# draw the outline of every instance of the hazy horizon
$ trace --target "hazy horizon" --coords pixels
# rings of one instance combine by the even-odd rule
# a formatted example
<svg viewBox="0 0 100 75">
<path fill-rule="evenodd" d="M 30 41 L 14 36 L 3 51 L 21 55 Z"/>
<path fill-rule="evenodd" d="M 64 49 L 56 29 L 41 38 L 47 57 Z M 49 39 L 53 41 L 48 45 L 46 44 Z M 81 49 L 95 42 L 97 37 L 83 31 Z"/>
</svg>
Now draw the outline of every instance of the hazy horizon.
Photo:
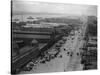
<svg viewBox="0 0 100 75">
<path fill-rule="evenodd" d="M 12 8 L 12 14 L 20 14 L 21 13 L 26 14 L 30 13 L 28 14 L 52 14 L 50 15 L 56 14 L 61 15 L 59 14 L 64 15 L 90 15 L 97 16 L 97 6 L 95 5 L 86 5 L 72 4 L 54 3 L 41 2 L 27 1 L 23 1 L 19 0 L 21 1 L 16 0 L 12 0 L 14 1 L 11 3 L 13 3 Z"/>
</svg>

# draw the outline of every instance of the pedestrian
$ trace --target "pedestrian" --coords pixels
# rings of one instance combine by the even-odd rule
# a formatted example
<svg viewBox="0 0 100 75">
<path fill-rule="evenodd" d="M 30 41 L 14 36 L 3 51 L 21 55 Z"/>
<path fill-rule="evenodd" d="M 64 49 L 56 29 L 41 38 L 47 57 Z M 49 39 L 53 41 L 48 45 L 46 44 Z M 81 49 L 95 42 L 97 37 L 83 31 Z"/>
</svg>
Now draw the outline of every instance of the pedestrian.
<svg viewBox="0 0 100 75">
<path fill-rule="evenodd" d="M 64 47 L 64 51 L 66 51 L 66 49 Z"/>
<path fill-rule="evenodd" d="M 79 53 L 77 53 L 77 56 L 79 56 Z"/>
<path fill-rule="evenodd" d="M 72 58 L 73 53 L 72 51 L 70 55 Z"/>
<path fill-rule="evenodd" d="M 69 52 L 66 53 L 69 54 Z"/>
</svg>

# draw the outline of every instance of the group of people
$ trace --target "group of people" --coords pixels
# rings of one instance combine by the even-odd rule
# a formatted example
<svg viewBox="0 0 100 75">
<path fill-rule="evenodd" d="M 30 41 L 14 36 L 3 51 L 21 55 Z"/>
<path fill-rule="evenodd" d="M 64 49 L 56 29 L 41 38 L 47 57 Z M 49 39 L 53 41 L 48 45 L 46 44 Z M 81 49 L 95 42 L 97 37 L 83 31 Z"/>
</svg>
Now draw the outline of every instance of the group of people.
<svg viewBox="0 0 100 75">
<path fill-rule="evenodd" d="M 63 50 L 68 52 L 67 53 L 67 55 L 72 57 L 74 53 L 73 51 L 68 51 L 64 48 Z M 81 55 L 78 51 L 76 54 L 77 56 Z"/>
</svg>

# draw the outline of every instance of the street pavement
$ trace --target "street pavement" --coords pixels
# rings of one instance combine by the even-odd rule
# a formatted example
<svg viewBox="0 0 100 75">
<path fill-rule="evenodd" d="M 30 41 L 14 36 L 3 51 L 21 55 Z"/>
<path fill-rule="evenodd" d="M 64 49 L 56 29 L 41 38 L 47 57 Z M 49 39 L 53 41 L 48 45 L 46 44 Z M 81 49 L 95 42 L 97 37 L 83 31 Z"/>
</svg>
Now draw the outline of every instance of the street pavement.
<svg viewBox="0 0 100 75">
<path fill-rule="evenodd" d="M 82 30 L 81 28 L 78 30 L 76 30 L 72 33 L 74 33 L 74 35 L 70 35 L 66 37 L 67 39 L 65 43 L 61 46 L 59 54 L 53 59 L 51 59 L 51 60 L 44 63 L 37 62 L 39 63 L 35 64 L 37 65 L 33 67 L 31 71 L 23 71 L 19 73 L 21 74 L 25 73 L 25 74 L 29 73 L 27 74 L 36 73 L 42 73 L 55 72 L 59 72 L 74 71 L 78 71 L 83 70 L 83 65 L 81 63 L 81 54 L 80 56 L 81 49 L 83 46 L 84 43 L 83 36 L 84 38 L 83 34 L 85 34 L 85 30 L 86 30 L 85 26 L 82 26 Z M 55 48 L 55 44 L 53 47 L 48 50 L 49 51 L 51 51 Z M 38 59 L 38 61 L 41 61 L 41 59 Z"/>
</svg>

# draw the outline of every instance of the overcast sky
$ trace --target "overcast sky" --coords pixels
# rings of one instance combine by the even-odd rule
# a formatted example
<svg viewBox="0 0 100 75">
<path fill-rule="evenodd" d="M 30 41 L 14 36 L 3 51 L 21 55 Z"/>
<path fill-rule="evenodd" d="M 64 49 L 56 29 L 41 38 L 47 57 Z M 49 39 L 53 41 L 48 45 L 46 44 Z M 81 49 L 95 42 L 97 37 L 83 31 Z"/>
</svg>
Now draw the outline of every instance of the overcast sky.
<svg viewBox="0 0 100 75">
<path fill-rule="evenodd" d="M 43 12 L 47 13 L 51 13 L 66 14 L 81 15 L 95 15 L 96 17 L 97 13 L 97 6 L 91 5 L 81 5 L 71 4 L 67 4 L 53 3 L 47 3 L 41 2 L 43 3 L 39 2 L 27 1 L 21 1 L 13 0 L 13 7 L 12 5 L 13 9 L 13 12 L 33 12 L 37 13 L 35 12 L 41 13 L 45 13 Z"/>
</svg>

